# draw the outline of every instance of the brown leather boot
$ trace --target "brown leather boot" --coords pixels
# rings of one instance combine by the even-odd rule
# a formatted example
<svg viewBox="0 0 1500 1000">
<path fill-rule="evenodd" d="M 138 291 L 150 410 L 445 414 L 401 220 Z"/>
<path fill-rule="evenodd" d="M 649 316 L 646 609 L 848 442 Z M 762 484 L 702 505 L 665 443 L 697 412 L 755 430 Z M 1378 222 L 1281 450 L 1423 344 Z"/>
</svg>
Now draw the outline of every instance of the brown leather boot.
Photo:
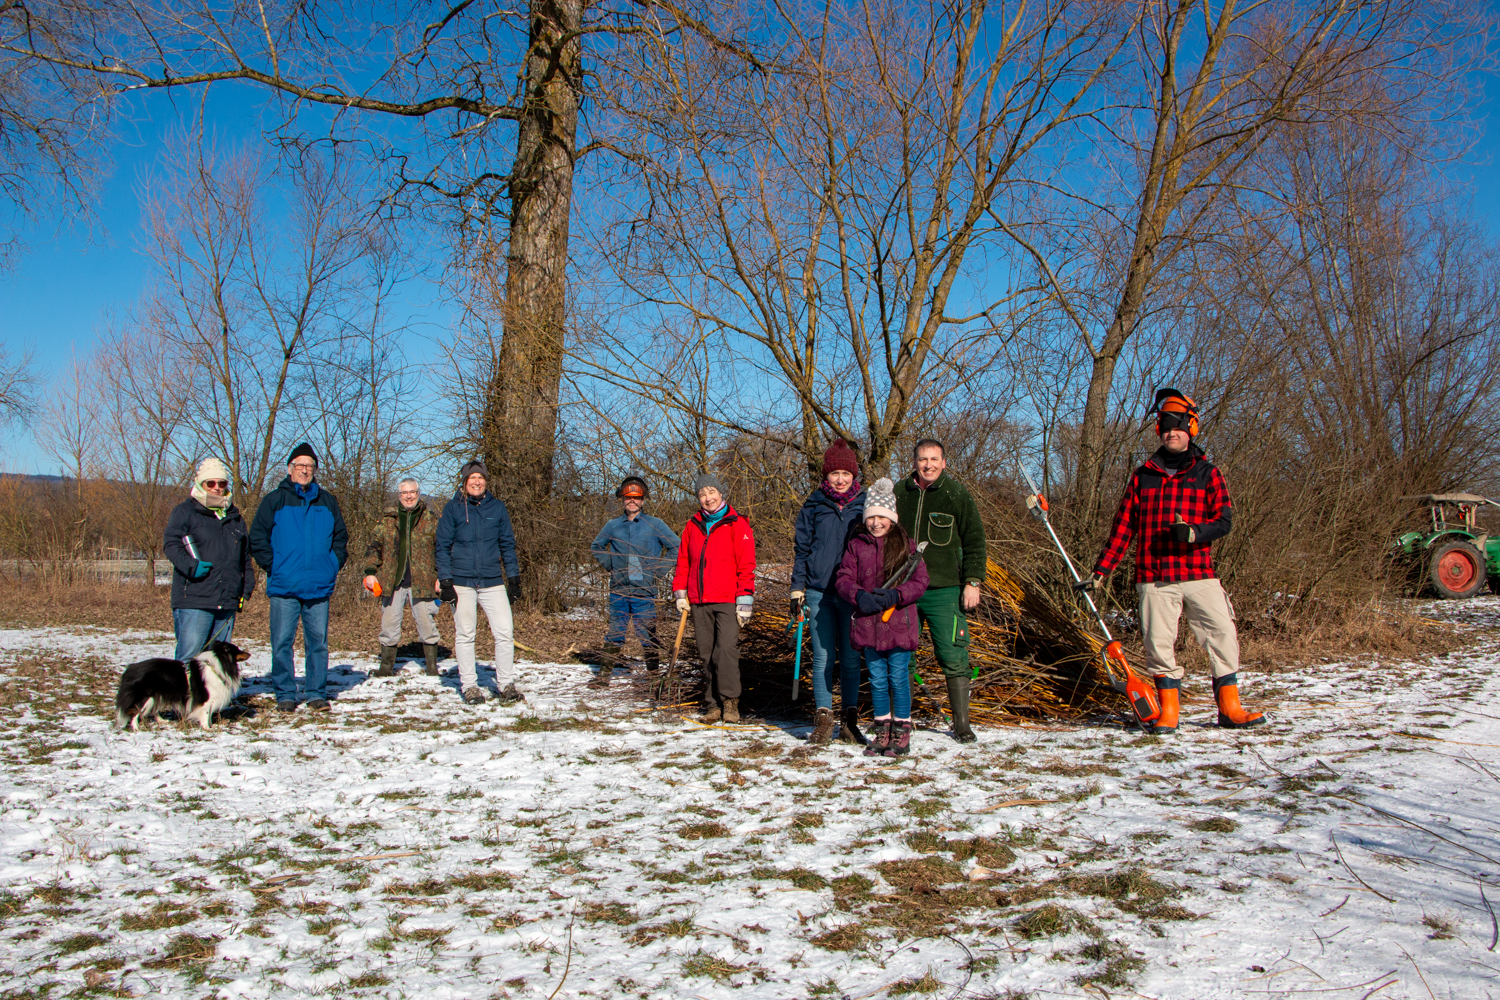
<svg viewBox="0 0 1500 1000">
<path fill-rule="evenodd" d="M 841 742 L 850 743 L 861 746 L 869 745 L 869 740 L 860 730 L 858 720 L 858 706 L 843 706 L 841 713 L 841 726 L 839 738 Z"/>
<path fill-rule="evenodd" d="M 705 704 L 705 711 L 698 717 L 701 722 L 709 723 L 721 721 L 722 716 L 722 711 L 720 706 L 710 698 Z"/>
<path fill-rule="evenodd" d="M 389 677 L 395 674 L 394 666 L 397 647 L 381 645 L 379 667 L 372 675 L 376 677 Z"/>
<path fill-rule="evenodd" d="M 722 718 L 725 723 L 740 723 L 741 717 L 738 708 L 738 698 L 725 699 L 722 714 Z"/>
<path fill-rule="evenodd" d="M 425 671 L 427 675 L 434 676 L 439 675 L 438 658 L 438 648 L 437 644 L 429 643 L 424 643 L 423 647 L 425 663 Z"/>
<path fill-rule="evenodd" d="M 808 739 L 809 744 L 828 744 L 832 741 L 834 725 L 833 713 L 831 708 L 817 708 L 815 714 L 815 722 L 813 730 Z"/>
<path fill-rule="evenodd" d="M 1157 675 L 1154 679 L 1161 712 L 1152 727 L 1152 732 L 1157 735 L 1175 735 L 1178 730 L 1180 706 L 1180 680 Z"/>
<path fill-rule="evenodd" d="M 621 647 L 619 645 L 606 643 L 603 647 L 602 654 L 600 659 L 598 673 L 587 683 L 590 688 L 606 688 L 610 684 Z"/>
<path fill-rule="evenodd" d="M 1218 725 L 1222 728 L 1239 729 L 1262 725 L 1266 721 L 1263 713 L 1248 711 L 1241 706 L 1237 686 L 1237 675 L 1231 674 L 1214 680 L 1214 687 L 1219 710 Z"/>
</svg>

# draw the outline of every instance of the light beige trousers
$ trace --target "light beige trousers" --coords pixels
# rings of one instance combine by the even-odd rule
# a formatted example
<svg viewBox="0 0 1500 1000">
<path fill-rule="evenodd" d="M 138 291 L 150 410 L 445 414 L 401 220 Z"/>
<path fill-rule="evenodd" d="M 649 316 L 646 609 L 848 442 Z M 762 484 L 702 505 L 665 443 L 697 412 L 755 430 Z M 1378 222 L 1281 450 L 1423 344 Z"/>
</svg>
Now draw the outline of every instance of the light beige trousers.
<svg viewBox="0 0 1500 1000">
<path fill-rule="evenodd" d="M 1238 672 L 1239 648 L 1233 607 L 1219 580 L 1211 578 L 1187 582 L 1137 584 L 1137 590 L 1145 653 L 1150 674 L 1181 680 L 1186 672 L 1176 662 L 1174 647 L 1182 614 L 1185 609 L 1192 634 L 1208 655 L 1215 679 Z"/>
</svg>

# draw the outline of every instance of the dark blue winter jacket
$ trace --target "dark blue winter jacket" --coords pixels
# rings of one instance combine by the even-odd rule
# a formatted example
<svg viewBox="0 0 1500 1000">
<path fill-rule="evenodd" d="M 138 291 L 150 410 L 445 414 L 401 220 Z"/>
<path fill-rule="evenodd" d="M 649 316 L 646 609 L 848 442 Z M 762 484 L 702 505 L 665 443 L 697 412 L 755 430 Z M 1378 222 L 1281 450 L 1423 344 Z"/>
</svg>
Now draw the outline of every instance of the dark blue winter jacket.
<svg viewBox="0 0 1500 1000">
<path fill-rule="evenodd" d="M 451 580 L 454 584 L 478 589 L 506 584 L 507 579 L 520 576 L 513 530 L 506 505 L 487 491 L 478 499 L 460 491 L 445 505 L 436 529 L 436 564 L 439 580 Z"/>
<path fill-rule="evenodd" d="M 660 519 L 641 513 L 633 520 L 623 514 L 607 522 L 591 545 L 591 551 L 601 567 L 611 573 L 610 588 L 612 593 L 636 596 L 654 596 L 656 580 L 669 577 L 674 569 L 679 545 L 679 537 Z"/>
<path fill-rule="evenodd" d="M 255 576 L 251 561 L 247 530 L 239 509 L 231 504 L 221 518 L 195 498 L 190 497 L 171 510 L 165 529 L 163 551 L 172 564 L 171 604 L 174 609 L 237 611 L 241 597 L 249 597 L 254 590 Z M 200 580 L 194 576 L 200 558 L 212 564 L 210 572 Z M 197 556 L 190 553 L 184 540 L 192 537 Z"/>
<path fill-rule="evenodd" d="M 795 522 L 794 541 L 794 558 L 790 590 L 796 591 L 810 588 L 824 590 L 831 588 L 848 539 L 853 529 L 862 522 L 867 491 L 863 490 L 841 510 L 820 488 L 812 493 L 804 503 Z"/>
<path fill-rule="evenodd" d="M 303 489 L 287 478 L 261 501 L 252 523 L 250 545 L 254 560 L 267 572 L 266 591 L 269 596 L 295 597 L 305 600 L 321 600 L 330 596 L 338 573 L 347 559 L 348 532 L 336 498 L 314 481 Z"/>
</svg>

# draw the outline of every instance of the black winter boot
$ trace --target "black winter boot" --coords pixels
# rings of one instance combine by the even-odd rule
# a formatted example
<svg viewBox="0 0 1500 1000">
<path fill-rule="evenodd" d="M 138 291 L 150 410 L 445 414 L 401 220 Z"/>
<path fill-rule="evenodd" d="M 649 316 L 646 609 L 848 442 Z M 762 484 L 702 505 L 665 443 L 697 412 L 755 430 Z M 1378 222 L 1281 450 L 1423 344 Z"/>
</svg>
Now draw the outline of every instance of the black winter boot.
<svg viewBox="0 0 1500 1000">
<path fill-rule="evenodd" d="M 884 752 L 885 757 L 906 756 L 910 751 L 910 743 L 913 730 L 913 724 L 911 720 L 903 720 L 891 723 L 889 746 Z"/>
<path fill-rule="evenodd" d="M 969 726 L 969 698 L 971 681 L 968 676 L 946 677 L 948 695 L 952 719 L 953 733 L 956 741 L 962 744 L 977 743 L 977 737 Z"/>
<path fill-rule="evenodd" d="M 861 746 L 869 745 L 869 739 L 861 732 L 858 722 L 858 706 L 843 706 L 841 713 L 841 729 L 839 738 L 841 742 L 850 743 Z"/>
<path fill-rule="evenodd" d="M 438 657 L 438 648 L 437 644 L 431 643 L 424 643 L 423 648 L 425 663 L 425 671 L 427 675 L 434 676 L 439 676 Z"/>
<path fill-rule="evenodd" d="M 644 658 L 645 662 L 645 668 L 648 673 L 655 673 L 660 670 L 661 663 L 659 654 L 653 651 L 647 651 Z"/>
<path fill-rule="evenodd" d="M 394 664 L 398 647 L 381 645 L 380 650 L 380 660 L 378 669 L 374 672 L 373 677 L 389 677 L 395 675 Z"/>
<path fill-rule="evenodd" d="M 589 681 L 588 686 L 595 688 L 604 688 L 609 686 L 621 648 L 619 645 L 606 643 L 603 647 L 598 673 Z"/>
<path fill-rule="evenodd" d="M 864 754 L 866 756 L 878 757 L 886 755 L 886 751 L 890 745 L 892 720 L 888 719 L 875 719 L 872 726 L 872 734 Z"/>
</svg>

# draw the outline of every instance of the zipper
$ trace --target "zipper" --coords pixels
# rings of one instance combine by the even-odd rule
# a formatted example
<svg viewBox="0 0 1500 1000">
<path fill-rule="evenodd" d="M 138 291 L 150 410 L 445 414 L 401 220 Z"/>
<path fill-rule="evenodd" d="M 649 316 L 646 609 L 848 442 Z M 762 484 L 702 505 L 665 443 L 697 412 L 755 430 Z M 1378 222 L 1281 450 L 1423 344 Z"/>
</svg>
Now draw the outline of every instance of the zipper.
<svg viewBox="0 0 1500 1000">
<path fill-rule="evenodd" d="M 919 492 L 919 500 L 916 515 L 917 526 L 914 536 L 914 541 L 922 541 L 921 534 L 923 522 L 922 517 L 923 508 L 925 500 L 926 489 L 919 484 L 916 485 Z M 930 531 L 929 536 L 928 540 L 930 541 Z"/>
<path fill-rule="evenodd" d="M 698 579 L 700 603 L 704 593 L 704 575 L 711 531 L 720 526 L 729 522 L 731 516 L 726 512 L 716 523 L 705 530 L 702 527 L 701 520 L 699 525 L 705 536 L 703 548 L 700 554 L 698 566 Z"/>
</svg>

